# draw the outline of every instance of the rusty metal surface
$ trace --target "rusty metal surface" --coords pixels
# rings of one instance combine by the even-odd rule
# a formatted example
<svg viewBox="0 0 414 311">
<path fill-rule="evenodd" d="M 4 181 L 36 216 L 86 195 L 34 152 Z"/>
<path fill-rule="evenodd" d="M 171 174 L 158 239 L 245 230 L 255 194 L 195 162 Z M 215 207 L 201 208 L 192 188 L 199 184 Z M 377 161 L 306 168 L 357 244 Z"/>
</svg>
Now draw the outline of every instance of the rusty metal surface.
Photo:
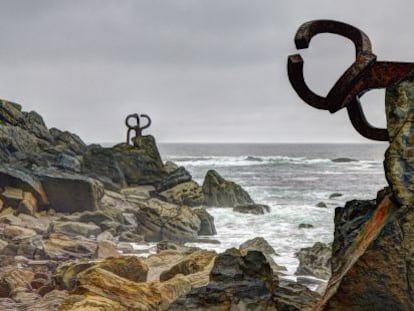
<svg viewBox="0 0 414 311">
<path fill-rule="evenodd" d="M 354 62 L 341 76 L 331 89 L 326 97 L 323 97 L 310 90 L 306 84 L 303 74 L 303 66 L 304 62 L 302 57 L 298 54 L 288 56 L 288 74 L 290 82 L 300 98 L 310 105 L 316 108 L 327 110 L 333 113 L 346 107 L 352 124 L 357 131 L 362 135 L 370 139 L 384 141 L 388 141 L 388 134 L 386 129 L 382 129 L 376 128 L 369 124 L 363 112 L 359 99 L 368 91 L 372 89 L 386 88 L 402 80 L 408 75 L 414 71 L 414 63 L 392 62 L 377 61 L 376 55 L 372 53 L 371 43 L 367 35 L 357 28 L 341 22 L 329 20 L 316 20 L 305 23 L 299 27 L 295 37 L 295 44 L 298 49 L 308 48 L 311 40 L 315 35 L 322 33 L 333 33 L 348 38 L 354 43 L 356 54 L 356 58 Z"/>
<path fill-rule="evenodd" d="M 144 114 L 138 115 L 136 112 L 135 114 L 131 114 L 126 117 L 125 122 L 126 125 L 128 129 L 127 132 L 127 137 L 126 142 L 127 146 L 130 142 L 131 138 L 131 131 L 135 131 L 135 137 L 141 137 L 142 135 L 142 131 L 147 128 L 150 127 L 151 123 L 151 119 L 148 115 Z M 141 120 L 142 118 L 147 120 L 147 124 L 143 126 L 141 126 Z M 135 124 L 130 124 L 131 120 L 135 120 Z"/>
</svg>

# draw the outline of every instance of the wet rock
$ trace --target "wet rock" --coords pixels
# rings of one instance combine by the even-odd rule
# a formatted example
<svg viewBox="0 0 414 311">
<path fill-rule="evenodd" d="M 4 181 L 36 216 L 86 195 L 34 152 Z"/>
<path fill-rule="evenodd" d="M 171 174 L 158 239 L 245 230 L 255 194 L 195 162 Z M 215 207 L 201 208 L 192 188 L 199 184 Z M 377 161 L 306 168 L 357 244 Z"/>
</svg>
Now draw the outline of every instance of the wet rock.
<svg viewBox="0 0 414 311">
<path fill-rule="evenodd" d="M 165 176 L 160 182 L 157 187 L 157 191 L 160 192 L 174 187 L 180 184 L 191 181 L 192 177 L 190 173 L 183 167 L 179 167 L 174 171 Z"/>
<path fill-rule="evenodd" d="M 196 182 L 191 180 L 183 183 L 181 183 L 160 193 L 161 196 L 169 202 L 177 204 L 181 204 L 189 206 L 199 206 L 205 203 L 204 196 L 202 188 Z"/>
<path fill-rule="evenodd" d="M 101 183 L 93 179 L 81 175 L 65 173 L 55 170 L 38 168 L 35 173 L 41 182 L 48 198 L 51 207 L 57 212 L 69 213 L 80 212 L 88 210 L 94 210 L 98 209 L 99 203 L 104 193 L 103 187 Z"/>
<path fill-rule="evenodd" d="M 199 248 L 195 247 L 189 247 L 182 244 L 181 244 L 166 240 L 164 240 L 157 243 L 157 253 L 159 253 L 163 251 L 170 250 L 178 251 L 179 253 L 188 254 L 192 253 L 195 251 L 200 250 Z"/>
<path fill-rule="evenodd" d="M 300 224 L 299 224 L 298 228 L 301 229 L 310 229 L 315 227 L 311 224 L 302 223 Z"/>
<path fill-rule="evenodd" d="M 323 208 L 327 208 L 327 204 L 324 202 L 320 202 L 316 204 L 316 207 Z"/>
<path fill-rule="evenodd" d="M 193 210 L 195 214 L 199 217 L 200 221 L 201 221 L 200 226 L 198 233 L 198 235 L 213 235 L 217 234 L 217 233 L 214 222 L 214 218 L 213 216 L 209 214 L 207 210 L 203 208 L 199 208 L 201 209 L 195 209 Z"/>
<path fill-rule="evenodd" d="M 216 256 L 216 252 L 212 251 L 199 250 L 192 253 L 187 256 L 173 266 L 168 270 L 161 273 L 160 277 L 160 281 L 165 281 L 172 278 L 178 274 L 188 275 L 191 274 L 203 271 L 203 270 L 207 269 L 206 276 L 206 284 L 208 281 L 208 276 L 212 267 L 213 261 Z M 207 267 L 210 265 L 209 270 Z"/>
<path fill-rule="evenodd" d="M 123 242 L 138 243 L 144 242 L 144 236 L 135 233 L 133 232 L 125 231 L 121 233 L 119 237 L 119 241 Z"/>
<path fill-rule="evenodd" d="M 266 213 L 270 212 L 270 208 L 268 205 L 260 204 L 245 204 L 241 205 L 235 205 L 237 206 L 233 207 L 233 211 L 236 212 L 240 213 L 258 215 L 262 215 Z"/>
<path fill-rule="evenodd" d="M 86 150 L 86 144 L 75 134 L 71 133 L 67 131 L 62 131 L 56 128 L 51 128 L 49 131 L 53 138 L 56 145 L 64 147 L 62 149 L 66 150 L 68 149 L 72 151 L 76 154 L 83 154 Z"/>
<path fill-rule="evenodd" d="M 335 192 L 335 193 L 330 194 L 329 199 L 332 199 L 337 198 L 343 196 L 343 194 Z"/>
<path fill-rule="evenodd" d="M 331 160 L 332 162 L 341 163 L 357 162 L 358 160 L 350 158 L 342 157 L 338 158 L 335 158 Z"/>
<path fill-rule="evenodd" d="M 242 187 L 231 181 L 227 181 L 214 170 L 209 170 L 206 175 L 202 186 L 206 204 L 209 206 L 226 207 L 233 207 L 240 204 L 253 204 L 254 202 L 246 191 Z"/>
<path fill-rule="evenodd" d="M 319 242 L 317 242 L 311 247 L 303 248 L 298 251 L 295 255 L 299 260 L 299 266 L 294 274 L 299 275 L 308 275 L 316 277 L 322 279 L 326 280 L 330 278 L 331 274 L 331 265 L 332 249 L 330 245 Z"/>
<path fill-rule="evenodd" d="M 161 201 L 157 199 L 150 199 L 145 204 L 141 203 L 137 212 L 136 210 L 136 217 L 138 224 L 137 229 L 137 233 L 143 235 L 148 242 L 154 242 L 166 239 L 182 242 L 191 241 L 195 240 L 197 237 L 201 221 L 194 211 L 185 206 L 179 206 Z"/>
<path fill-rule="evenodd" d="M 321 298 L 319 294 L 314 292 L 310 290 L 306 287 L 300 284 L 287 280 L 281 279 L 278 288 L 275 292 L 275 296 L 274 300 L 275 302 L 274 306 L 276 310 L 287 311 L 314 311 L 317 303 Z"/>
<path fill-rule="evenodd" d="M 100 232 L 101 234 L 101 228 L 96 225 L 91 223 L 71 222 L 70 221 L 64 222 L 60 221 L 56 221 L 52 223 L 53 227 L 53 231 L 56 233 L 63 233 L 67 235 L 77 236 L 78 235 L 86 237 L 94 236 L 96 237 Z"/>
</svg>

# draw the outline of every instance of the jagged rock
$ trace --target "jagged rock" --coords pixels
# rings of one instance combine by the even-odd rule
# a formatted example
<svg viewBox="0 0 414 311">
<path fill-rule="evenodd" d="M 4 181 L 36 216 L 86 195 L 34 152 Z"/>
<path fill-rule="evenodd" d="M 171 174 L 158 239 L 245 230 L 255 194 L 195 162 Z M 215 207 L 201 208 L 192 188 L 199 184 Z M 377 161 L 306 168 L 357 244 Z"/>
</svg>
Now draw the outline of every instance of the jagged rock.
<svg viewBox="0 0 414 311">
<path fill-rule="evenodd" d="M 179 299 L 171 306 L 170 310 L 229 310 L 240 307 L 250 310 L 272 310 L 273 303 L 272 298 L 272 294 L 276 289 L 278 285 L 277 276 L 274 276 L 269 264 L 263 254 L 257 251 L 248 251 L 244 257 L 239 250 L 232 248 L 217 256 L 210 274 L 210 282 L 205 286 L 193 289 L 189 294 Z"/>
<path fill-rule="evenodd" d="M 27 307 L 27 311 L 60 311 L 60 307 L 63 302 L 67 297 L 68 295 L 67 291 L 56 290 L 52 290 L 44 295 L 41 299 L 32 304 L 28 306 Z"/>
<path fill-rule="evenodd" d="M 35 172 L 35 174 L 42 184 L 49 201 L 51 207 L 57 212 L 71 213 L 76 212 L 80 212 L 88 210 L 94 210 L 98 209 L 99 203 L 104 193 L 102 184 L 96 180 L 77 174 L 71 174 L 62 172 L 55 170 L 39 168 Z"/>
<path fill-rule="evenodd" d="M 138 224 L 137 233 L 144 235 L 146 241 L 153 242 L 159 241 L 166 239 L 182 242 L 191 241 L 195 240 L 200 227 L 200 220 L 196 213 L 186 206 L 179 206 L 161 201 L 157 199 L 150 199 L 145 204 L 141 203 L 137 212 L 136 210 L 136 217 Z"/>
<path fill-rule="evenodd" d="M 233 209 L 234 212 L 244 213 L 247 214 L 262 215 L 266 213 L 270 212 L 270 208 L 268 205 L 260 204 L 245 204 L 241 205 L 236 205 Z"/>
<path fill-rule="evenodd" d="M 351 268 L 340 280 L 338 288 L 325 306 L 326 310 L 341 310 L 346 308 L 354 310 L 409 310 L 414 308 L 414 292 L 411 286 L 414 275 L 412 270 L 414 245 L 413 241 L 414 232 L 413 228 L 414 220 L 414 213 L 411 207 L 400 207 L 365 251 L 355 262 Z M 346 203 L 345 207 L 335 209 L 335 231 L 332 255 L 332 278 L 339 278 L 338 273 L 342 265 L 350 260 L 348 252 L 357 235 L 361 233 L 361 228 L 372 216 L 377 207 L 375 200 L 354 200 Z"/>
<path fill-rule="evenodd" d="M 312 276 L 326 280 L 330 278 L 331 274 L 331 265 L 332 249 L 330 245 L 320 242 L 316 242 L 312 247 L 302 248 L 297 252 L 296 251 L 295 255 L 299 260 L 299 265 L 295 274 L 298 275 L 308 275 Z"/>
<path fill-rule="evenodd" d="M 60 221 L 56 221 L 52 223 L 53 227 L 53 231 L 56 233 L 63 233 L 69 235 L 76 236 L 78 235 L 86 237 L 94 236 L 96 237 L 100 232 L 101 234 L 101 229 L 97 225 L 90 223 L 74 222 L 68 221 L 64 222 Z"/>
<path fill-rule="evenodd" d="M 253 204 L 254 202 L 246 191 L 242 187 L 231 181 L 227 181 L 214 170 L 209 170 L 206 175 L 204 181 L 202 188 L 204 193 L 205 201 L 208 206 L 225 207 L 233 207 L 239 204 Z"/>
<path fill-rule="evenodd" d="M 34 279 L 34 274 L 31 270 L 21 269 L 11 266 L 0 269 L 0 297 L 10 297 L 14 291 L 20 288 L 30 290 L 31 288 L 30 282 Z"/>
<path fill-rule="evenodd" d="M 174 187 L 180 184 L 191 181 L 192 177 L 190 173 L 183 167 L 179 167 L 174 171 L 165 176 L 160 182 L 157 187 L 157 192 L 161 192 Z"/>
<path fill-rule="evenodd" d="M 47 205 L 49 202 L 45 191 L 41 183 L 28 172 L 22 169 L 17 169 L 7 165 L 0 165 L 0 187 L 14 187 L 33 194 L 37 201 L 41 206 Z"/>
<path fill-rule="evenodd" d="M 80 138 L 80 137 L 75 134 L 71 133 L 67 131 L 62 131 L 56 128 L 51 128 L 49 131 L 53 138 L 56 145 L 61 146 L 62 146 L 64 150 L 68 149 L 72 151 L 76 154 L 83 154 L 86 150 L 86 145 Z"/>
<path fill-rule="evenodd" d="M 83 156 L 82 168 L 82 172 L 87 175 L 91 177 L 95 178 L 102 182 L 108 189 L 116 190 L 124 188 L 128 185 L 123 172 L 115 157 L 115 155 L 112 148 L 103 148 L 99 146 L 95 146 L 88 149 Z"/>
<path fill-rule="evenodd" d="M 44 216 L 34 217 L 30 215 L 24 214 L 19 214 L 18 217 L 18 223 L 20 226 L 34 230 L 37 234 L 44 236 L 45 236 L 50 232 L 51 226 L 51 222 L 49 218 L 50 217 Z"/>
<path fill-rule="evenodd" d="M 0 255 L 7 246 L 8 244 L 9 243 L 0 239 Z"/>
<path fill-rule="evenodd" d="M 189 206 L 199 206 L 203 204 L 205 200 L 202 188 L 193 180 L 181 183 L 160 193 L 160 195 L 164 198 L 169 202 L 177 204 L 181 204 Z"/>
<path fill-rule="evenodd" d="M 212 263 L 217 254 L 213 251 L 199 250 L 192 253 L 187 256 L 173 266 L 168 270 L 161 273 L 160 277 L 160 281 L 165 281 L 172 278 L 178 274 L 188 275 L 200 272 L 206 269 L 208 270 L 206 274 L 207 277 L 212 267 Z"/>
<path fill-rule="evenodd" d="M 40 259 L 45 258 L 44 247 L 42 237 L 38 235 L 29 235 L 29 236 L 17 238 L 9 240 L 7 246 L 3 249 L 2 254 L 9 256 L 24 256 L 31 259 Z"/>
<path fill-rule="evenodd" d="M 327 208 L 327 204 L 324 202 L 320 202 L 316 204 L 316 207 L 323 208 Z"/>
<path fill-rule="evenodd" d="M 52 233 L 48 239 L 44 240 L 44 249 L 46 257 L 50 259 L 59 260 L 77 259 L 84 258 L 92 258 L 96 251 L 96 242 L 86 238 L 79 236 L 75 239 L 74 239 L 63 234 L 56 233 Z"/>
<path fill-rule="evenodd" d="M 194 213 L 198 216 L 201 222 L 200 224 L 200 228 L 198 232 L 198 235 L 213 235 L 217 234 L 217 233 L 214 222 L 214 217 L 208 213 L 206 209 L 205 208 L 201 208 L 199 209 L 193 209 Z"/>
<path fill-rule="evenodd" d="M 128 185 L 156 185 L 161 181 L 165 174 L 163 170 L 163 164 L 156 145 L 154 137 L 149 135 L 141 137 L 140 146 L 139 148 L 124 144 L 120 144 L 113 147 L 112 150 L 121 170 L 124 175 Z"/>
</svg>

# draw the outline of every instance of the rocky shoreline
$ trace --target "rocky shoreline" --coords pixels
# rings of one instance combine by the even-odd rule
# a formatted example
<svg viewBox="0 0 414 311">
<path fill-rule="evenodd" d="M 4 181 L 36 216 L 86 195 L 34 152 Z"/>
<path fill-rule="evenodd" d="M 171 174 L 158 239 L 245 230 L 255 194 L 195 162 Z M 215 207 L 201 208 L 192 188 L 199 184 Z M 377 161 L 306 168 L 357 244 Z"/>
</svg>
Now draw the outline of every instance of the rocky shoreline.
<svg viewBox="0 0 414 311">
<path fill-rule="evenodd" d="M 270 206 L 256 203 L 242 187 L 225 179 L 215 170 L 208 171 L 202 185 L 198 184 L 187 170 L 170 162 L 163 163 L 154 138 L 150 135 L 133 138 L 133 145 L 120 144 L 107 148 L 97 145 L 87 145 L 75 134 L 53 128 L 48 129 L 40 115 L 35 112 L 24 112 L 19 104 L 0 100 L 0 310 L 11 310 L 265 310 L 312 310 L 321 298 L 326 282 L 331 277 L 331 266 L 339 262 L 338 256 L 331 258 L 332 246 L 319 243 L 296 253 L 300 263 L 297 273 L 300 284 L 283 279 L 284 268 L 274 262 L 275 251 L 263 238 L 257 237 L 221 254 L 199 248 L 183 246 L 187 242 L 215 242 L 199 237 L 216 235 L 214 219 L 208 212 L 209 206 L 231 208 L 235 212 L 262 215 L 270 211 Z M 140 248 L 148 248 L 149 243 L 158 243 L 152 255 L 142 256 Z M 338 246 L 340 235 L 336 233 L 333 245 L 334 255 L 339 253 Z M 318 285 L 317 292 L 310 291 L 304 284 Z M 301 230 L 312 228 L 304 224 Z"/>
</svg>

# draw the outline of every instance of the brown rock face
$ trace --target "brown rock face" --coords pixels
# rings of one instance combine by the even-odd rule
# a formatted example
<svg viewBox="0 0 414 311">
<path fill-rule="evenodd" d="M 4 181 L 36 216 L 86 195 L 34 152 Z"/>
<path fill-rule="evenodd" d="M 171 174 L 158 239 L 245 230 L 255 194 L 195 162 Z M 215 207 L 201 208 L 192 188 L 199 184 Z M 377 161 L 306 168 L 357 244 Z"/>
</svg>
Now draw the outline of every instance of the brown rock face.
<svg viewBox="0 0 414 311">
<path fill-rule="evenodd" d="M 413 208 L 400 208 L 385 226 L 375 240 L 369 245 L 367 249 L 340 281 L 338 288 L 326 305 L 324 310 L 414 310 L 414 302 L 414 212 Z M 362 227 L 372 216 L 377 207 L 375 201 L 351 201 L 343 208 L 337 208 L 335 212 L 335 234 L 333 246 L 332 271 L 332 279 L 337 278 L 341 266 L 351 259 L 346 251 L 351 247 Z"/>
</svg>

